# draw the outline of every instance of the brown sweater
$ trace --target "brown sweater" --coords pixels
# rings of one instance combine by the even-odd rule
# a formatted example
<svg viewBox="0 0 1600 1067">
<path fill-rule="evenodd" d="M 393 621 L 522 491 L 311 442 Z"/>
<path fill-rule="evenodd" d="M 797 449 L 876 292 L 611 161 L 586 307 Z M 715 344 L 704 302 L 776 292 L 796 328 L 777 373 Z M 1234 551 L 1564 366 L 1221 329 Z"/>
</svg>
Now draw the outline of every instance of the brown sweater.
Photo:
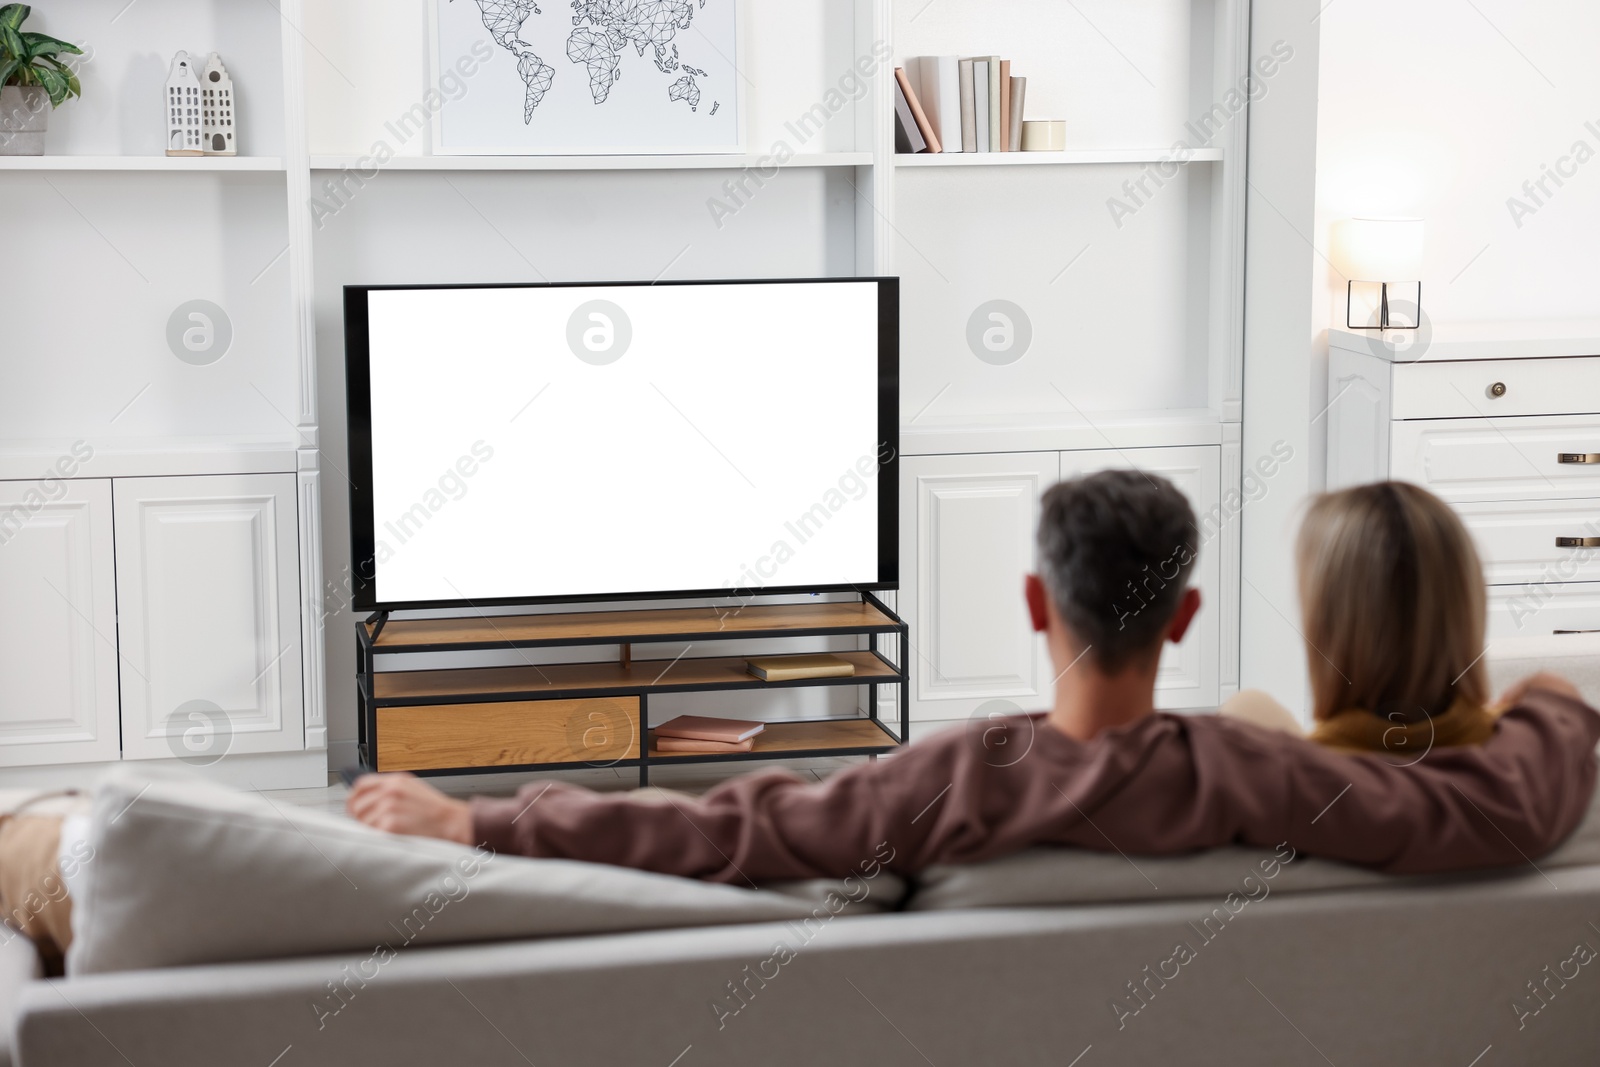
<svg viewBox="0 0 1600 1067">
<path fill-rule="evenodd" d="M 501 853 L 578 859 L 735 884 L 847 875 L 892 852 L 891 871 L 913 873 L 934 864 L 980 862 L 1036 845 L 1062 845 L 1132 854 L 1170 854 L 1235 843 L 1268 848 L 1286 842 L 1300 852 L 1402 874 L 1516 865 L 1547 852 L 1576 827 L 1595 787 L 1600 714 L 1578 701 L 1535 690 L 1499 719 L 1494 736 L 1482 745 L 1433 749 L 1418 764 L 1387 754 L 1349 754 L 1227 718 L 1159 713 L 1081 743 L 1049 726 L 1042 715 L 1021 716 L 934 735 L 887 759 L 850 768 L 821 783 L 807 783 L 777 769 L 731 779 L 698 799 L 599 793 L 564 784 L 532 783 L 513 798 L 473 801 L 474 832 Z"/>
</svg>

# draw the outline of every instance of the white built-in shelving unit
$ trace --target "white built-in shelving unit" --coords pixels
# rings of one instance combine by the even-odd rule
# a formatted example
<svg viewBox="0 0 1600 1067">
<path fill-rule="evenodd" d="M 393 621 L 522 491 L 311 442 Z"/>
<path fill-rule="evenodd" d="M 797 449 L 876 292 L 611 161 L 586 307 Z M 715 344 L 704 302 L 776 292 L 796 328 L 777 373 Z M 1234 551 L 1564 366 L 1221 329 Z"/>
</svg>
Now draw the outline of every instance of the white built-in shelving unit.
<svg viewBox="0 0 1600 1067">
<path fill-rule="evenodd" d="M 9 271 L 7 347 L 0 357 L 0 482 L 23 485 L 82 440 L 95 452 L 74 477 L 105 482 L 118 520 L 91 499 L 57 525 L 78 587 L 29 594 L 52 628 L 31 647 L 50 662 L 0 695 L 8 708 L 49 695 L 49 677 L 74 677 L 72 696 L 30 717 L 0 712 L 0 764 L 91 765 L 119 729 L 124 754 L 160 755 L 164 701 L 209 700 L 230 710 L 245 744 L 217 772 L 261 786 L 312 780 L 353 756 L 355 666 L 350 609 L 340 286 L 383 283 L 899 275 L 902 279 L 902 611 L 912 625 L 913 717 L 962 718 L 999 699 L 1032 708 L 1048 703 L 1050 672 L 1024 621 L 1018 594 L 1039 493 L 1061 475 L 1098 466 L 1134 465 L 1170 473 L 1206 511 L 1239 487 L 1245 115 L 1198 144 L 1186 124 L 1211 110 L 1248 70 L 1248 0 L 806 0 L 740 3 L 745 154 L 551 157 L 432 156 L 426 133 L 399 139 L 389 126 L 428 92 L 428 0 L 143 0 L 76 0 L 35 6 L 37 28 L 89 45 L 84 98 L 54 112 L 45 158 L 0 158 L 12 240 L 32 269 Z M 898 157 L 893 151 L 892 66 L 911 55 L 1002 53 L 1028 81 L 1028 116 L 1067 120 L 1066 152 Z M 1164 666 L 1163 702 L 1175 706 L 1211 705 L 1238 682 L 1238 524 L 1223 521 L 1202 549 L 1203 622 Z M 220 52 L 234 78 L 242 143 L 235 158 L 165 158 L 159 98 L 168 60 L 177 49 Z M 147 547 L 147 566 L 215 568 L 235 583 L 207 602 L 139 604 L 105 553 Z M 227 357 L 203 366 L 175 358 L 166 339 L 169 315 L 197 298 L 225 308 L 233 333 Z M 978 360 L 966 342 L 969 316 L 997 298 L 1024 308 L 1033 332 L 1027 355 L 1005 366 Z M 816 134 L 799 143 L 789 123 L 828 98 L 873 54 L 893 55 Z M 1107 203 L 1171 158 L 1180 138 L 1192 151 L 1119 221 Z M 127 587 L 110 622 L 87 610 L 106 582 Z M 768 716 L 807 711 L 796 702 L 853 695 L 772 693 Z M 515 86 L 512 64 L 488 62 L 477 79 Z M 130 685 L 148 686 L 137 724 L 121 711 Z M 528 32 L 553 34 L 562 10 L 547 7 Z M 297 603 L 280 604 L 283 567 L 294 570 Z M 252 604 L 249 617 L 216 616 L 224 600 Z M 162 531 L 195 529 L 209 536 L 161 542 Z M 738 695 L 696 710 L 747 710 Z M 120 523 L 151 515 L 137 542 Z M 294 531 L 292 546 L 271 541 L 266 531 Z M 122 697 L 94 683 L 117 675 Z"/>
<path fill-rule="evenodd" d="M 0 500 L 23 507 L 0 516 L 0 766 L 7 781 L 80 782 L 116 759 L 178 760 L 259 788 L 325 782 L 327 738 L 321 602 L 321 472 L 310 285 L 308 182 L 300 0 L 258 5 L 215 2 L 77 0 L 35 5 L 29 26 L 81 44 L 84 97 L 52 112 L 46 157 L 0 157 L 0 180 L 20 266 L 8 276 L 5 349 L 0 354 Z M 179 50 L 222 53 L 239 84 L 239 156 L 167 158 L 160 102 L 170 58 Z M 191 320 L 182 309 L 194 300 L 223 309 Z"/>
</svg>

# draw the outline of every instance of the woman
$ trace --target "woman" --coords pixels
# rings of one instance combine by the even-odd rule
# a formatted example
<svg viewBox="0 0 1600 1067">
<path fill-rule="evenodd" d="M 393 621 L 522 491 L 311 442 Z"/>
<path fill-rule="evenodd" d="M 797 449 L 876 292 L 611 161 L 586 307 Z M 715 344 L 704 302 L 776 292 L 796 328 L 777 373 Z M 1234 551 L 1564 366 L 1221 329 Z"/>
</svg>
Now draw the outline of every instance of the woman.
<svg viewBox="0 0 1600 1067">
<path fill-rule="evenodd" d="M 1527 682 L 1492 709 L 1484 660 L 1486 599 L 1481 564 L 1470 535 L 1454 511 L 1432 493 L 1409 483 L 1381 482 L 1324 494 L 1313 501 L 1300 528 L 1296 556 L 1310 681 L 1312 740 L 1336 749 L 1358 752 L 1383 751 L 1405 760 L 1420 759 L 1430 748 L 1480 744 L 1493 735 L 1498 709 L 1516 698 Z M 1221 712 L 1266 726 L 1302 732 L 1291 714 L 1264 692 L 1246 690 L 1227 702 Z M 1541 674 L 1539 685 L 1576 697 L 1578 692 L 1562 679 Z"/>
</svg>

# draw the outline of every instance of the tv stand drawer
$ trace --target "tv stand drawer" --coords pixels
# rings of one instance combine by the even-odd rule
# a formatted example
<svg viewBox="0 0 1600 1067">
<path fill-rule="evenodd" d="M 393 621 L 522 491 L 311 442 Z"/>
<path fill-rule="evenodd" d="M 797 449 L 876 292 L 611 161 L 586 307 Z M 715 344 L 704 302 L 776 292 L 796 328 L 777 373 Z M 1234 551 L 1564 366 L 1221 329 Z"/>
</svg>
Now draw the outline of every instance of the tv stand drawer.
<svg viewBox="0 0 1600 1067">
<path fill-rule="evenodd" d="M 456 769 L 564 763 L 608 763 L 639 758 L 639 700 L 636 696 L 392 707 L 376 708 L 376 769 L 380 771 Z"/>
</svg>

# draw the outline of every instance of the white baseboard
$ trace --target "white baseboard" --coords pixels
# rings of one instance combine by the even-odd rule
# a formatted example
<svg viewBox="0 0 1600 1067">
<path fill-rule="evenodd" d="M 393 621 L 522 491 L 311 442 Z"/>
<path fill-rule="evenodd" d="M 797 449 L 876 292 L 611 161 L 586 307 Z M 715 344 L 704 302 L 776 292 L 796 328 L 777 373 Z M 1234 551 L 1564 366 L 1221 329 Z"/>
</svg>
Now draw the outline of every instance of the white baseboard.
<svg viewBox="0 0 1600 1067">
<path fill-rule="evenodd" d="M 231 755 L 210 766 L 196 767 L 175 759 L 135 760 L 6 768 L 3 773 L 7 787 L 30 788 L 70 788 L 90 790 L 108 773 L 122 766 L 158 768 L 190 773 L 197 777 L 242 789 L 269 790 L 325 787 L 328 783 L 328 751 L 320 749 L 293 753 Z"/>
</svg>

